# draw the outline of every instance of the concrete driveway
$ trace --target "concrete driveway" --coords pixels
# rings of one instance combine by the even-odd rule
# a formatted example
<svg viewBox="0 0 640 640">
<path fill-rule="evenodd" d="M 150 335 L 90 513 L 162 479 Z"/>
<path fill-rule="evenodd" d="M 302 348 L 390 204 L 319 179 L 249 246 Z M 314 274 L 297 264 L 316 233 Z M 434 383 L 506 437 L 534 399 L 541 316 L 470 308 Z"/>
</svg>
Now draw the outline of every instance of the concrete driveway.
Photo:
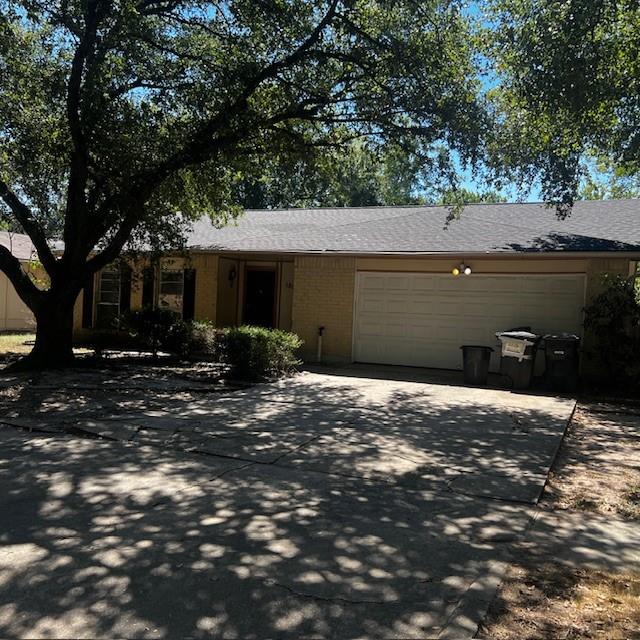
<svg viewBox="0 0 640 640">
<path fill-rule="evenodd" d="M 79 380 L 74 372 L 31 385 L 29 399 L 40 393 L 39 403 L 22 412 L 19 397 L 0 434 L 0 637 L 311 637 L 471 637 L 494 594 L 510 545 L 526 528 L 575 403 L 567 399 L 449 385 L 309 373 L 282 382 L 222 395 L 151 384 L 109 388 L 110 380 L 87 372 Z M 16 430 L 16 426 L 52 431 L 48 434 Z"/>
</svg>

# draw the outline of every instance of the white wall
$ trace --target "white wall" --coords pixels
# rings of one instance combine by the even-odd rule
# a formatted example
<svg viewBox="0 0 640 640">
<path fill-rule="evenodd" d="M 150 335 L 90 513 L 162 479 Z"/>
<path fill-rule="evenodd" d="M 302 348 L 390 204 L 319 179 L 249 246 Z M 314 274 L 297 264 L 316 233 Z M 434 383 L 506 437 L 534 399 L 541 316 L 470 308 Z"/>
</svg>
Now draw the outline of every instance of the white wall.
<svg viewBox="0 0 640 640">
<path fill-rule="evenodd" d="M 28 308 L 19 297 L 14 288 L 4 273 L 0 272 L 0 331 L 9 330 L 35 330 L 35 321 L 32 314 Z"/>
</svg>

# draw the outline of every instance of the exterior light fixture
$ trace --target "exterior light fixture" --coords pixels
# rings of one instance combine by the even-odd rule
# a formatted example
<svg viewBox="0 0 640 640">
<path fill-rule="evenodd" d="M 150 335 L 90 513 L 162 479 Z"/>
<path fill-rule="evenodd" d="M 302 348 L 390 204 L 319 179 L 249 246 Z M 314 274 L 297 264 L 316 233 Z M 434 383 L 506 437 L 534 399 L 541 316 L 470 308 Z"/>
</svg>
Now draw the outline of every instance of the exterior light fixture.
<svg viewBox="0 0 640 640">
<path fill-rule="evenodd" d="M 232 287 L 237 275 L 236 268 L 232 266 L 228 273 L 228 277 L 229 283 Z"/>
<path fill-rule="evenodd" d="M 470 275 L 472 272 L 472 268 L 466 265 L 462 262 L 457 266 L 453 268 L 451 272 L 453 276 L 458 276 L 462 274 L 466 275 Z"/>
</svg>

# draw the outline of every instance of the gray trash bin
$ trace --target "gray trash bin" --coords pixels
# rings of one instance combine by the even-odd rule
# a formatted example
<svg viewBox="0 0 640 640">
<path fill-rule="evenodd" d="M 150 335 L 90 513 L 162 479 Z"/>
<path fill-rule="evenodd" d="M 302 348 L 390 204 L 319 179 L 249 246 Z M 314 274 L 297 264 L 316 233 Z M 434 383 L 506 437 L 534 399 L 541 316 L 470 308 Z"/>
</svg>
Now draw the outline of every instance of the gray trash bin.
<svg viewBox="0 0 640 640">
<path fill-rule="evenodd" d="M 496 332 L 496 337 L 501 343 L 500 373 L 510 380 L 513 389 L 523 390 L 530 387 L 533 376 L 536 352 L 540 336 L 529 331 L 515 330 Z"/>
<path fill-rule="evenodd" d="M 463 354 L 463 362 L 464 380 L 465 384 L 476 385 L 486 385 L 487 383 L 490 359 L 493 349 L 487 346 L 471 345 L 465 345 L 461 347 Z"/>
<path fill-rule="evenodd" d="M 561 391 L 573 391 L 577 389 L 579 380 L 579 352 L 580 338 L 573 334 L 563 333 L 544 336 L 545 370 L 545 382 L 550 389 Z"/>
</svg>

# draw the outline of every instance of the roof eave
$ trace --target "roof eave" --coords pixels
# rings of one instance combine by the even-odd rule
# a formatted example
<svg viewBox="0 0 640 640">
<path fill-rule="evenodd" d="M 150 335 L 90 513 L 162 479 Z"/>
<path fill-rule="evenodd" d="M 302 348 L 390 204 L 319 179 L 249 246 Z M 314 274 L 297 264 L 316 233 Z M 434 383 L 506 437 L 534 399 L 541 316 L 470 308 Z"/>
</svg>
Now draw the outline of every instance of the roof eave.
<svg viewBox="0 0 640 640">
<path fill-rule="evenodd" d="M 241 254 L 258 255 L 311 256 L 372 257 L 415 257 L 436 258 L 477 257 L 506 258 L 610 258 L 616 257 L 640 260 L 640 251 L 529 251 L 525 252 L 507 251 L 490 251 L 482 252 L 476 251 L 406 252 L 399 251 L 389 252 L 364 252 L 321 250 L 285 250 L 253 249 L 201 248 L 187 248 L 187 252 L 237 255 Z"/>
</svg>

